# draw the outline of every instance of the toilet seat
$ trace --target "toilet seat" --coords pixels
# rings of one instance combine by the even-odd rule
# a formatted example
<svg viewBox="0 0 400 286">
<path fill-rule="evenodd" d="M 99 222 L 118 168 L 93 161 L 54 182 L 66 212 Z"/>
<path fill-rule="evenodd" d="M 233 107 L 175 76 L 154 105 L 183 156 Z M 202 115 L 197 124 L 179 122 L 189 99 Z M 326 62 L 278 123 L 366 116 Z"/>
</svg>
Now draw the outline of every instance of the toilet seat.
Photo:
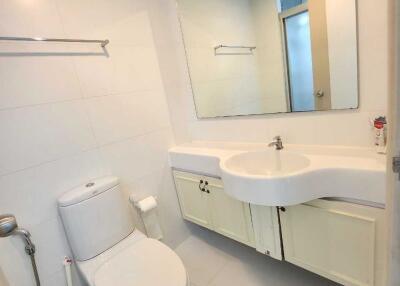
<svg viewBox="0 0 400 286">
<path fill-rule="evenodd" d="M 85 261 L 77 261 L 77 266 L 78 270 L 89 286 L 188 286 L 189 284 L 184 265 L 178 255 L 166 245 L 156 240 L 148 238 L 138 230 L 135 231 L 108 250 L 93 258 Z"/>
<path fill-rule="evenodd" d="M 88 261 L 78 263 L 78 268 L 83 275 L 90 286 L 188 286 L 186 271 L 182 262 L 178 255 L 168 247 L 159 241 L 145 237 L 142 233 L 135 231 L 131 235 L 106 252 Z"/>
<path fill-rule="evenodd" d="M 111 259 L 105 264 L 101 266 L 94 276 L 94 285 L 98 286 L 187 286 L 186 272 L 180 259 L 173 251 L 158 241 L 153 239 L 143 239 L 123 251 Z"/>
</svg>

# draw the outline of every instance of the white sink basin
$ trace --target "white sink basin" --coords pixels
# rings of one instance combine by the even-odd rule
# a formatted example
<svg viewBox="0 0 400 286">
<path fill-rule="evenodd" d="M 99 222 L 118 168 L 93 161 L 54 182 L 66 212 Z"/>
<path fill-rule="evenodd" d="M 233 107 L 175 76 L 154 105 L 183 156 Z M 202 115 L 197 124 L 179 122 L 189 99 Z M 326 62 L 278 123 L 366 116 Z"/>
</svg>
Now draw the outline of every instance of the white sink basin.
<svg viewBox="0 0 400 286">
<path fill-rule="evenodd" d="M 206 143 L 193 143 L 188 146 L 176 147 L 169 151 L 171 167 L 178 169 L 222 178 L 225 192 L 238 200 L 258 205 L 275 206 L 286 206 L 299 204 L 321 198 L 335 198 L 381 205 L 385 205 L 385 175 L 386 165 L 384 156 L 378 155 L 371 149 L 294 145 L 286 144 L 285 149 L 278 151 L 263 144 L 248 144 Z"/>
<path fill-rule="evenodd" d="M 278 206 L 286 206 L 299 204 L 319 198 L 332 197 L 361 199 L 368 198 L 370 190 L 374 188 L 381 188 L 384 192 L 384 184 L 379 185 L 384 179 L 383 173 L 371 167 L 374 162 L 370 160 L 342 157 L 305 155 L 286 151 L 267 150 L 263 151 L 243 152 L 220 158 L 220 168 L 225 192 L 239 200 L 257 205 Z"/>
<path fill-rule="evenodd" d="M 228 174 L 236 176 L 243 176 L 257 178 L 266 178 L 270 179 L 279 177 L 281 178 L 292 175 L 306 168 L 310 165 L 310 160 L 306 157 L 302 155 L 284 151 L 270 150 L 266 151 L 258 151 L 241 153 L 228 158 L 220 167 Z"/>
</svg>

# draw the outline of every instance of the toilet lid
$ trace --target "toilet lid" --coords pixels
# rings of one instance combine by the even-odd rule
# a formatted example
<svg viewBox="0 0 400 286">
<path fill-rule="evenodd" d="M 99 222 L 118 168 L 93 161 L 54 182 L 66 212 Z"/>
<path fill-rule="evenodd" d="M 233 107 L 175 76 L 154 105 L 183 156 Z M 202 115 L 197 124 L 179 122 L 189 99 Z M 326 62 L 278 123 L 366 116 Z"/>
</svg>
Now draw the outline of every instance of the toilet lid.
<svg viewBox="0 0 400 286">
<path fill-rule="evenodd" d="M 99 269 L 95 274 L 94 281 L 95 286 L 186 286 L 187 282 L 186 271 L 179 257 L 169 248 L 160 242 L 156 240 L 146 238 L 141 240 L 129 247 L 125 249 L 105 263 Z"/>
</svg>

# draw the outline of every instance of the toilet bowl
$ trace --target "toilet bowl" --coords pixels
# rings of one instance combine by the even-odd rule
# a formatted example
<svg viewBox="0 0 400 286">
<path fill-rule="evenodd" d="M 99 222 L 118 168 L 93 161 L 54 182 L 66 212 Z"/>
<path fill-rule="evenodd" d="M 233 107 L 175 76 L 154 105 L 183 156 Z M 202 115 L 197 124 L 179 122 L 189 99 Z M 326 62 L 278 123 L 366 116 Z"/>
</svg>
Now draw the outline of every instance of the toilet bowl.
<svg viewBox="0 0 400 286">
<path fill-rule="evenodd" d="M 96 257 L 87 261 L 77 262 L 77 267 L 81 275 L 89 285 L 102 286 L 134 286 L 138 285 L 149 286 L 187 286 L 188 283 L 185 269 L 179 257 L 169 248 L 157 240 L 147 238 L 145 235 L 136 230 L 132 234 L 112 248 L 108 250 Z"/>
<path fill-rule="evenodd" d="M 185 269 L 181 260 L 171 249 L 159 241 L 148 238 L 141 232 L 134 229 L 132 219 L 130 215 L 128 202 L 123 198 L 117 177 L 105 177 L 89 183 L 64 194 L 58 201 L 59 209 L 68 240 L 74 256 L 78 270 L 85 281 L 90 286 L 189 286 L 188 280 Z"/>
</svg>

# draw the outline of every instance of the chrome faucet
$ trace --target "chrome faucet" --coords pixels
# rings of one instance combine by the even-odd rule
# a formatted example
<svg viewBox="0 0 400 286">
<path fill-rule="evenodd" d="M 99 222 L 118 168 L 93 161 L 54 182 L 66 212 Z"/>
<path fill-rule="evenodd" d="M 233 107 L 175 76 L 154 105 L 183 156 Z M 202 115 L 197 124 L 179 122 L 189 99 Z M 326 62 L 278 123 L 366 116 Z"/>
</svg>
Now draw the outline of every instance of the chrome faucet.
<svg viewBox="0 0 400 286">
<path fill-rule="evenodd" d="M 276 148 L 276 150 L 280 150 L 284 149 L 282 140 L 280 136 L 275 136 L 277 137 L 274 137 L 272 142 L 268 144 L 268 147 L 272 147 L 275 146 Z"/>
</svg>

